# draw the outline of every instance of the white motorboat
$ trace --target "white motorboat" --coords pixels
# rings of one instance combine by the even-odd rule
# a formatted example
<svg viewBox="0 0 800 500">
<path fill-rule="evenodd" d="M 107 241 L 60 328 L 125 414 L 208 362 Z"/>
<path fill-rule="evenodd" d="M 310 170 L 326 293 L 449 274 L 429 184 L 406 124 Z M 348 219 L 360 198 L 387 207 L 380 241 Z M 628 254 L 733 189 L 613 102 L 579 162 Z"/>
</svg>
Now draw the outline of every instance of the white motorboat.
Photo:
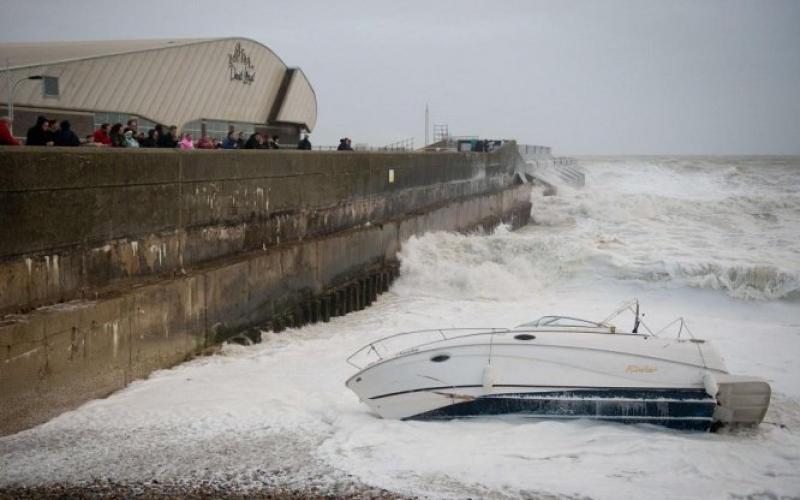
<svg viewBox="0 0 800 500">
<path fill-rule="evenodd" d="M 724 425 L 756 425 L 762 421 L 770 401 L 770 386 L 762 379 L 730 375 L 721 356 L 709 342 L 694 338 L 682 318 L 667 326 L 679 325 L 676 338 L 664 338 L 653 332 L 640 320 L 638 301 L 631 301 L 604 320 L 597 322 L 562 316 L 546 316 L 514 328 L 435 329 L 397 334 L 369 343 L 349 357 L 348 362 L 360 370 L 345 383 L 371 409 L 383 418 L 431 420 L 511 415 L 535 418 L 596 419 L 627 423 L 657 424 L 673 428 L 704 431 Z M 627 309 L 636 314 L 631 332 L 620 332 L 610 321 Z"/>
</svg>

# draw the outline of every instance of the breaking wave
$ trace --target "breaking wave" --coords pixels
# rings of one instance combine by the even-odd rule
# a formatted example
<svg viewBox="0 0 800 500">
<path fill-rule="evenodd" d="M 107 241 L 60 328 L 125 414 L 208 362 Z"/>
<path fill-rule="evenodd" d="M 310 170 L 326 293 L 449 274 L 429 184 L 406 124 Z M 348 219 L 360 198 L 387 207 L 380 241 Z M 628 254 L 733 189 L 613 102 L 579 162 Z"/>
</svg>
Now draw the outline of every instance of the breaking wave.
<svg viewBox="0 0 800 500">
<path fill-rule="evenodd" d="M 395 286 L 398 292 L 458 299 L 502 300 L 534 292 L 572 275 L 580 266 L 588 251 L 578 242 L 561 241 L 557 236 L 540 234 L 535 237 L 510 231 L 507 226 L 500 226 L 492 234 L 476 233 L 468 235 L 444 232 L 431 233 L 421 237 L 413 237 L 405 243 L 400 254 L 401 266 L 401 279 Z"/>
<path fill-rule="evenodd" d="M 591 260 L 603 266 L 584 269 L 591 274 L 610 272 L 610 278 L 720 290 L 735 298 L 749 300 L 771 300 L 800 297 L 800 251 L 796 243 L 800 233 L 800 158 L 756 159 L 662 158 L 654 159 L 597 160 L 583 162 L 588 173 L 587 188 L 580 191 L 566 191 L 550 197 L 533 196 L 532 222 L 542 228 L 563 228 L 569 238 L 590 242 L 595 254 Z"/>
<path fill-rule="evenodd" d="M 797 275 L 784 272 L 771 266 L 741 267 L 723 267 L 716 264 L 702 264 L 695 266 L 676 267 L 676 274 L 693 286 L 723 290 L 735 298 L 745 299 L 772 300 L 797 295 L 800 290 L 800 279 Z"/>
<path fill-rule="evenodd" d="M 539 291 L 554 284 L 574 279 L 586 283 L 600 280 L 637 281 L 651 287 L 684 286 L 717 290 L 741 300 L 772 300 L 800 298 L 800 247 L 795 243 L 800 237 L 800 160 L 692 159 L 629 159 L 582 162 L 588 174 L 587 187 L 581 190 L 562 189 L 556 196 L 533 195 L 532 225 L 514 233 L 503 227 L 491 234 L 460 235 L 440 232 L 409 240 L 400 254 L 403 268 L 400 289 L 444 297 L 498 300 Z"/>
<path fill-rule="evenodd" d="M 624 271 L 620 272 L 619 277 L 652 282 L 669 282 L 693 287 L 720 290 L 735 298 L 747 300 L 774 300 L 786 298 L 794 299 L 800 297 L 800 276 L 780 270 L 772 266 L 760 266 L 748 267 L 738 266 L 726 267 L 715 263 L 681 264 L 666 265 L 663 270 L 638 271 L 626 276 Z"/>
</svg>

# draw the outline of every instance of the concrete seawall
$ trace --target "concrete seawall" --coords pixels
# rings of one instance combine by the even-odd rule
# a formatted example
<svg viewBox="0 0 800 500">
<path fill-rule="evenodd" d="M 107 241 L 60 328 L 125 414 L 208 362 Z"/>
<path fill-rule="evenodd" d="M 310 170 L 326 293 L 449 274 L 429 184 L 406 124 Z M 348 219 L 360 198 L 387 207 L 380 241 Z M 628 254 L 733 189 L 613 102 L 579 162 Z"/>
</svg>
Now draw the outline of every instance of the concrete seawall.
<svg viewBox="0 0 800 500">
<path fill-rule="evenodd" d="M 181 151 L 69 150 L 4 148 L 0 153 L 0 206 L 4 207 L 0 227 L 0 313 L 25 312 L 38 306 L 93 296 L 115 282 L 173 272 L 220 257 L 322 235 L 406 215 L 438 203 L 503 189 L 510 183 L 515 157 L 509 146 L 496 154 L 404 153 L 385 154 L 237 151 Z"/>
<path fill-rule="evenodd" d="M 365 306 L 388 284 L 399 248 L 408 237 L 434 230 L 463 230 L 508 221 L 517 226 L 527 222 L 530 211 L 530 185 L 519 185 L 514 173 L 518 157 L 512 144 L 492 154 L 446 153 L 370 153 L 234 152 L 1 150 L 0 161 L 0 311 L 7 313 L 0 322 L 0 432 L 8 433 L 36 424 L 90 399 L 106 395 L 157 369 L 168 367 L 238 331 L 260 324 L 275 327 L 311 320 L 321 320 Z"/>
</svg>

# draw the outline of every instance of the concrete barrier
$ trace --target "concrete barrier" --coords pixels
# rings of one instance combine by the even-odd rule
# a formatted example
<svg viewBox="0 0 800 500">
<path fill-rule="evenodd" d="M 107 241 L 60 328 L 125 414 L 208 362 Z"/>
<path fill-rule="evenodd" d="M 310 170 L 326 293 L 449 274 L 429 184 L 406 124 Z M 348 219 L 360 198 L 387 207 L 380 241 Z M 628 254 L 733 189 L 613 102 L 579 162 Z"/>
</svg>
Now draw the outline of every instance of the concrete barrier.
<svg viewBox="0 0 800 500">
<path fill-rule="evenodd" d="M 93 298 L 117 285 L 124 286 L 145 277 L 181 272 L 188 267 L 238 253 L 384 221 L 462 197 L 504 189 L 512 181 L 514 156 L 510 147 L 495 154 L 417 153 L 370 153 L 271 151 L 186 151 L 93 149 L 0 148 L 0 314 L 26 312 L 36 307 L 81 298 Z"/>
<path fill-rule="evenodd" d="M 196 152 L 104 152 L 0 151 L 0 255 L 0 292 L 4 309 L 25 312 L 5 315 L 0 322 L 0 433 L 9 433 L 41 422 L 90 399 L 104 396 L 157 369 L 169 367 L 224 339 L 257 340 L 257 326 L 279 330 L 366 307 L 397 273 L 396 252 L 408 237 L 435 230 L 464 230 L 506 221 L 522 226 L 530 217 L 530 186 L 516 183 L 513 174 L 517 159 L 511 148 L 491 154 L 411 153 Z"/>
</svg>

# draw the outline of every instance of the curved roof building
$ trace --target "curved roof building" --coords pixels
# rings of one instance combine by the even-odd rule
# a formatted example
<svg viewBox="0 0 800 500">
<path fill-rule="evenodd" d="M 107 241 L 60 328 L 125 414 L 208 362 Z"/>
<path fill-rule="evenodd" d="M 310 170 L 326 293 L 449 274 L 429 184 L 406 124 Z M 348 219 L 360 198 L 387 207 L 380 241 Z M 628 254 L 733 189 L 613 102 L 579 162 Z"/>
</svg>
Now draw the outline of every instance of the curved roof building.
<svg viewBox="0 0 800 500">
<path fill-rule="evenodd" d="M 0 64 L 8 60 L 10 64 L 1 83 L 0 101 L 5 108 L 12 92 L 17 136 L 39 114 L 57 118 L 67 117 L 81 125 L 88 125 L 88 117 L 92 116 L 92 128 L 100 122 L 122 121 L 123 116 L 136 117 L 142 122 L 177 126 L 182 129 L 205 128 L 216 131 L 235 123 L 238 129 L 263 128 L 289 135 L 314 128 L 317 117 L 317 104 L 314 90 L 302 70 L 289 67 L 269 48 L 258 42 L 244 38 L 66 42 L 0 44 Z M 41 80 L 29 80 L 29 76 L 43 76 Z"/>
</svg>

